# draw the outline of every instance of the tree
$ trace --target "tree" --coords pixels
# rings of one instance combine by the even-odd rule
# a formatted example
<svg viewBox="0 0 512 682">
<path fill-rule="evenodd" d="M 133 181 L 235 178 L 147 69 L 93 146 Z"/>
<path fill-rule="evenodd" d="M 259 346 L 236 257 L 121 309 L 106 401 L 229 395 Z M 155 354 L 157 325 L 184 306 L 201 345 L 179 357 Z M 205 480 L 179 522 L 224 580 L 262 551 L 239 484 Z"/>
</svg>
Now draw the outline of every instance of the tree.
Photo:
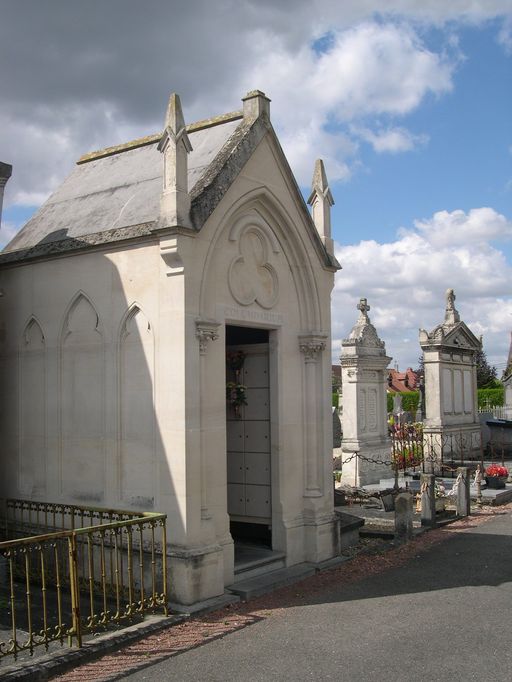
<svg viewBox="0 0 512 682">
<path fill-rule="evenodd" d="M 490 366 L 487 360 L 485 352 L 482 350 L 477 351 L 476 356 L 477 380 L 477 388 L 494 388 L 500 385 L 497 378 L 497 371 L 494 366 Z"/>
<path fill-rule="evenodd" d="M 413 371 L 418 375 L 418 378 L 424 376 L 424 357 L 423 352 L 418 358 L 417 362 L 418 364 L 417 368 Z"/>
</svg>

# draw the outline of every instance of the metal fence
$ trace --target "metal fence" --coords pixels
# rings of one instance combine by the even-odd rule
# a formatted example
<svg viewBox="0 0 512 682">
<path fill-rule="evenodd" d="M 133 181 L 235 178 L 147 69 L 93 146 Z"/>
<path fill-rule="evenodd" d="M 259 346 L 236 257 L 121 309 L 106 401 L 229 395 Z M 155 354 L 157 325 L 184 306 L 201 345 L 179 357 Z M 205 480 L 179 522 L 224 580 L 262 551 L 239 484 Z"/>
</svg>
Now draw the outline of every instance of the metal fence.
<svg viewBox="0 0 512 682">
<path fill-rule="evenodd" d="M 2 528 L 4 539 L 0 545 L 0 659 L 7 656 L 17 657 L 23 650 L 33 654 L 36 647 L 48 649 L 51 642 L 81 645 L 84 636 L 143 618 L 145 613 L 161 610 L 167 616 L 166 515 L 10 499 L 4 501 Z"/>
</svg>

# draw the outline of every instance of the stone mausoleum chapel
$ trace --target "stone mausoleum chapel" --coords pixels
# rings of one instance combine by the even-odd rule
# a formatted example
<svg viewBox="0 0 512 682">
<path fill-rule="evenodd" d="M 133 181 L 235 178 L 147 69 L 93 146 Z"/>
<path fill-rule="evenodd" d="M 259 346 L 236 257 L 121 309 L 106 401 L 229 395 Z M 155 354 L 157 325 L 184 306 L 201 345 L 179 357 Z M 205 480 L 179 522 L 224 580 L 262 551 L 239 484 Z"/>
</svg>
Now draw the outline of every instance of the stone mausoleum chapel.
<svg viewBox="0 0 512 682">
<path fill-rule="evenodd" d="M 188 605 L 220 594 L 235 581 L 236 549 L 248 542 L 263 546 L 287 566 L 325 561 L 337 553 L 339 540 L 333 509 L 331 405 L 330 297 L 337 265 L 330 230 L 331 195 L 321 160 L 315 166 L 309 213 L 270 122 L 268 97 L 255 90 L 243 98 L 243 110 L 186 126 L 178 96 L 171 95 L 162 133 L 82 156 L 71 174 L 8 245 L 0 257 L 2 400 L 1 404 L 3 449 L 1 479 L 2 496 L 121 509 L 166 512 L 172 600 Z"/>
</svg>

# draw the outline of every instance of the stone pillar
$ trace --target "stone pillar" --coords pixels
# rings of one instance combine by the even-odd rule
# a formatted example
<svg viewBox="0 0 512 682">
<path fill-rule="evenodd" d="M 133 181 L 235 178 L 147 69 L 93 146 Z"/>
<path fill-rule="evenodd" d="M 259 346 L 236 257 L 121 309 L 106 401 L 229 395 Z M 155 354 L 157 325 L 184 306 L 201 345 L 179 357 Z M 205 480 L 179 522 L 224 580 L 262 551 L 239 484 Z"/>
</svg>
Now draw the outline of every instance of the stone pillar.
<svg viewBox="0 0 512 682">
<path fill-rule="evenodd" d="M 399 542 L 405 542 L 412 539 L 413 535 L 413 499 L 411 493 L 399 493 L 395 499 L 395 539 Z"/>
<path fill-rule="evenodd" d="M 12 173 L 12 165 L 6 163 L 0 162 L 0 225 L 1 227 L 1 222 L 3 202 L 4 190 L 6 184 Z"/>
<path fill-rule="evenodd" d="M 385 345 L 380 339 L 368 316 L 369 306 L 363 297 L 357 307 L 360 312 L 359 317 L 348 338 L 342 341 L 341 365 L 343 392 L 342 398 L 343 410 L 342 471 L 342 481 L 355 486 L 377 483 L 380 479 L 392 476 L 392 468 L 383 462 L 391 462 L 391 443 L 388 435 L 386 390 L 387 382 L 387 367 L 391 359 L 386 356 Z"/>
<path fill-rule="evenodd" d="M 220 323 L 209 320 L 196 320 L 196 337 L 199 342 L 200 366 L 200 380 L 201 384 L 200 397 L 200 417 L 199 419 L 201 427 L 201 520 L 207 520 L 211 519 L 211 514 L 209 509 L 208 500 L 207 453 L 208 448 L 206 440 L 205 429 L 203 421 L 205 413 L 205 404 L 207 400 L 206 391 L 204 385 L 204 378 L 206 370 L 207 353 L 208 343 L 219 338 L 218 329 Z"/>
<path fill-rule="evenodd" d="M 456 506 L 457 516 L 465 517 L 470 515 L 470 478 L 469 469 L 465 467 L 459 467 L 457 470 L 457 499 Z"/>
<path fill-rule="evenodd" d="M 326 335 L 311 334 L 299 336 L 299 347 L 304 356 L 305 366 L 305 390 L 306 412 L 305 416 L 306 440 L 304 471 L 305 488 L 304 497 L 320 497 L 323 493 L 323 487 L 321 467 L 321 460 L 318 456 L 318 395 L 318 373 L 322 370 L 318 361 L 320 353 L 326 348 Z"/>
<path fill-rule="evenodd" d="M 420 329 L 419 340 L 424 355 L 426 416 L 424 422 L 425 451 L 426 463 L 431 464 L 430 471 L 440 470 L 441 460 L 459 460 L 478 459 L 480 455 L 481 433 L 477 405 L 476 356 L 481 347 L 481 343 L 461 319 L 454 305 L 455 297 L 453 290 L 449 289 L 446 293 L 445 321 L 429 332 Z"/>
<path fill-rule="evenodd" d="M 435 475 L 423 473 L 420 477 L 421 513 L 421 525 L 432 527 L 436 525 L 435 485 Z"/>
</svg>

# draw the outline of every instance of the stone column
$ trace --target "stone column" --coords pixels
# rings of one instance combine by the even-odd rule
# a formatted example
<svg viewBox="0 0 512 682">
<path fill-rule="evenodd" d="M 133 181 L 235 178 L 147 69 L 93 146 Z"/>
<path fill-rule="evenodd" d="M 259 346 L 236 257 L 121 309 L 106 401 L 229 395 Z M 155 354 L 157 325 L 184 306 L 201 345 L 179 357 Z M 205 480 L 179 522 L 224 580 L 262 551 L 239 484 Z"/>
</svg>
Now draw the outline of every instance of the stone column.
<svg viewBox="0 0 512 682">
<path fill-rule="evenodd" d="M 385 345 L 379 338 L 376 330 L 369 320 L 367 301 L 363 297 L 357 307 L 360 315 L 348 338 L 342 341 L 341 365 L 343 392 L 342 398 L 343 410 L 342 471 L 342 481 L 358 486 L 379 482 L 380 479 L 392 476 L 392 468 L 384 463 L 391 460 L 391 444 L 388 434 L 386 397 L 387 375 L 387 367 L 391 359 L 386 356 Z"/>
<path fill-rule="evenodd" d="M 318 361 L 320 354 L 326 347 L 326 335 L 309 334 L 299 336 L 299 347 L 304 356 L 305 366 L 305 428 L 304 497 L 320 497 L 323 493 L 323 481 L 321 469 L 322 459 L 318 455 L 318 424 L 322 422 L 318 417 L 319 404 L 318 377 L 321 367 Z"/>
<path fill-rule="evenodd" d="M 206 370 L 207 355 L 208 343 L 219 338 L 218 329 L 220 323 L 210 320 L 196 320 L 196 337 L 199 343 L 200 367 L 200 416 L 199 420 L 201 431 L 201 520 L 207 520 L 211 519 L 208 502 L 207 448 L 207 436 L 205 432 L 204 417 L 207 398 L 204 383 L 204 378 Z"/>
</svg>

